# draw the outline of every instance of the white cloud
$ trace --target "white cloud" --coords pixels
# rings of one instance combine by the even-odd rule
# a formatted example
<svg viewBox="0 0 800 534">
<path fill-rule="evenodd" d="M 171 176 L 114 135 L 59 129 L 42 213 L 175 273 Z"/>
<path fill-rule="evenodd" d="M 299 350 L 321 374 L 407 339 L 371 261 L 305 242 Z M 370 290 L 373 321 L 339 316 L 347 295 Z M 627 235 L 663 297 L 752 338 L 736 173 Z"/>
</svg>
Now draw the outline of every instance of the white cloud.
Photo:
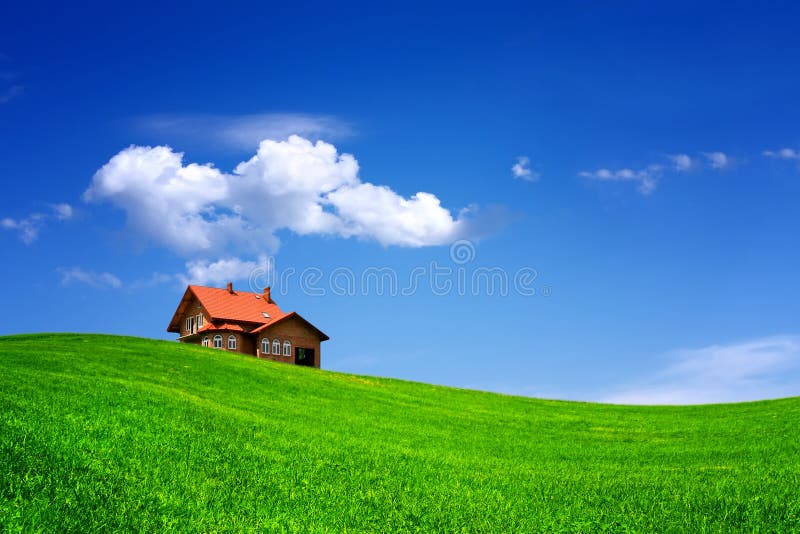
<svg viewBox="0 0 800 534">
<path fill-rule="evenodd" d="M 600 181 L 628 181 L 637 183 L 639 192 L 644 195 L 650 195 L 655 189 L 659 178 L 663 169 L 662 165 L 652 164 L 643 169 L 637 170 L 626 168 L 615 170 L 611 170 L 603 168 L 596 171 L 584 171 L 579 173 L 579 176 Z"/>
<path fill-rule="evenodd" d="M 516 163 L 511 168 L 514 177 L 520 179 L 527 181 L 537 181 L 541 175 L 530 168 L 530 158 L 526 156 L 519 156 Z"/>
<path fill-rule="evenodd" d="M 194 142 L 209 146 L 253 150 L 264 139 L 287 139 L 291 134 L 314 140 L 324 139 L 339 140 L 353 136 L 353 129 L 350 124 L 334 116 L 293 113 L 263 113 L 244 115 L 177 114 L 162 114 L 145 116 L 135 121 L 135 126 L 146 132 L 157 134 L 160 139 L 167 139 L 184 144 Z"/>
<path fill-rule="evenodd" d="M 705 152 L 702 154 L 706 157 L 707 165 L 713 169 L 721 170 L 727 168 L 731 163 L 731 158 L 723 152 Z"/>
<path fill-rule="evenodd" d="M 145 236 L 181 252 L 190 252 L 209 249 L 219 245 L 218 240 L 225 238 L 226 234 L 241 232 L 242 219 L 230 210 L 221 212 L 215 209 L 217 203 L 229 197 L 228 180 L 225 175 L 210 165 L 182 164 L 182 154 L 173 152 L 169 147 L 143 147 L 133 146 L 120 152 L 96 173 L 92 185 L 84 195 L 85 200 L 91 201 L 107 199 L 126 211 L 130 226 Z"/>
<path fill-rule="evenodd" d="M 672 164 L 666 168 L 660 164 L 652 164 L 642 169 L 637 170 L 626 168 L 615 170 L 604 168 L 594 171 L 584 171 L 577 174 L 580 176 L 600 181 L 627 181 L 638 182 L 638 189 L 641 194 L 648 195 L 654 191 L 662 174 L 671 170 L 679 173 L 688 172 L 701 165 L 699 156 L 694 158 L 685 153 L 667 154 L 666 157 Z M 724 152 L 704 152 L 703 155 L 708 166 L 713 169 L 722 170 L 730 167 L 736 162 Z"/>
<path fill-rule="evenodd" d="M 675 154 L 666 156 L 673 162 L 674 169 L 680 172 L 686 172 L 690 170 L 693 166 L 693 162 L 690 156 L 686 154 Z"/>
<path fill-rule="evenodd" d="M 61 284 L 66 285 L 77 283 L 84 284 L 96 288 L 111 288 L 116 289 L 122 287 L 122 281 L 116 276 L 107 272 L 100 272 L 88 271 L 78 267 L 60 268 L 58 270 L 61 275 Z"/>
<path fill-rule="evenodd" d="M 620 391 L 603 400 L 607 402 L 626 404 L 693 404 L 735 402 L 800 395 L 800 336 L 786 335 L 762 338 L 728 345 L 714 345 L 698 349 L 681 350 L 668 355 L 668 363 L 664 369 L 643 383 Z"/>
<path fill-rule="evenodd" d="M 792 160 L 800 160 L 800 150 L 796 150 L 791 148 L 783 148 L 775 151 L 769 150 L 762 151 L 762 155 L 768 157 L 777 159 Z"/>
<path fill-rule="evenodd" d="M 23 218 L 18 219 L 8 218 L 4 218 L 0 220 L 0 228 L 8 230 L 16 230 L 24 244 L 30 244 L 37 240 L 41 231 L 49 221 L 65 221 L 71 219 L 74 214 L 73 208 L 69 204 L 61 203 L 50 205 L 49 213 L 34 212 Z"/>
<path fill-rule="evenodd" d="M 42 219 L 42 214 L 34 213 L 25 218 L 16 220 L 11 218 L 3 218 L 0 222 L 0 227 L 7 230 L 17 230 L 21 241 L 26 244 L 30 244 L 37 240 L 40 231 L 43 224 Z"/>
<path fill-rule="evenodd" d="M 404 198 L 385 186 L 377 186 L 370 183 L 362 183 L 351 187 L 341 188 L 330 193 L 327 198 L 336 209 L 341 221 L 338 234 L 345 236 L 363 236 L 372 238 L 385 245 L 395 245 L 417 247 L 450 243 L 461 234 L 465 224 L 464 220 L 470 209 L 463 209 L 455 220 L 449 210 L 442 207 L 439 199 L 433 194 L 422 192 L 417 193 L 408 198 Z"/>
<path fill-rule="evenodd" d="M 50 206 L 56 219 L 60 221 L 68 220 L 72 218 L 74 214 L 74 210 L 72 206 L 68 204 L 64 203 L 55 204 Z"/>
<path fill-rule="evenodd" d="M 333 145 L 320 141 L 314 143 L 297 135 L 285 141 L 263 140 L 255 156 L 237 165 L 232 173 L 224 173 L 210 164 L 183 164 L 183 154 L 164 146 L 154 147 L 132 146 L 120 152 L 98 171 L 84 197 L 88 202 L 108 201 L 126 212 L 129 226 L 141 236 L 192 259 L 224 256 L 240 250 L 256 253 L 275 250 L 279 243 L 276 232 L 285 228 L 296 233 L 372 239 L 382 244 L 416 247 L 449 243 L 475 230 L 474 209 L 463 210 L 454 217 L 433 194 L 420 192 L 406 198 L 387 187 L 360 181 L 358 163 L 352 155 L 339 153 Z"/>
<path fill-rule="evenodd" d="M 257 261 L 244 261 L 234 257 L 231 257 L 212 262 L 201 260 L 186 262 L 187 274 L 176 277 L 185 284 L 196 284 L 200 285 L 211 284 L 219 285 L 231 281 L 248 279 L 260 270 L 268 269 L 268 261 L 266 257 L 262 257 Z"/>
<path fill-rule="evenodd" d="M 164 284 L 174 284 L 182 287 L 189 284 L 208 285 L 223 285 L 228 282 L 246 280 L 252 282 L 251 287 L 256 287 L 274 273 L 274 265 L 272 258 L 262 255 L 256 261 L 246 261 L 232 256 L 214 261 L 204 260 L 193 260 L 185 263 L 185 272 L 174 274 L 155 272 L 148 277 L 135 280 L 124 285 L 130 290 L 136 290 L 154 287 Z"/>
</svg>

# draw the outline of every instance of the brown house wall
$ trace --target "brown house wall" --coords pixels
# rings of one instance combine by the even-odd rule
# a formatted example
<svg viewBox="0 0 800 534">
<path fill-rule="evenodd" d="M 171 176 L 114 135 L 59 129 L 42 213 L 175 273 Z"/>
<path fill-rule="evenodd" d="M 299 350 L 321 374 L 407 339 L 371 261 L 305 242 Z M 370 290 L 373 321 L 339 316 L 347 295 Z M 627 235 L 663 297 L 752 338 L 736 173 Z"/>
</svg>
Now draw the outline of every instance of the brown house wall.
<svg viewBox="0 0 800 534">
<path fill-rule="evenodd" d="M 255 335 L 243 334 L 238 336 L 239 351 L 246 354 L 256 356 L 256 349 L 254 339 Z"/>
<path fill-rule="evenodd" d="M 191 334 L 186 328 L 186 322 L 187 316 L 195 316 L 199 314 L 203 316 L 204 325 L 209 324 L 210 318 L 196 298 L 191 301 L 191 302 L 182 316 L 180 320 L 180 336 L 182 337 Z"/>
<path fill-rule="evenodd" d="M 222 350 L 247 354 L 251 355 L 255 355 L 254 345 L 252 340 L 253 336 L 244 333 L 238 332 L 214 331 L 216 332 L 205 332 L 193 339 L 184 341 L 188 343 L 202 346 L 202 342 L 203 338 L 207 337 L 209 341 L 208 347 L 213 349 L 213 337 L 217 335 L 222 335 L 222 348 L 216 350 Z M 236 350 L 228 349 L 228 339 L 232 334 L 236 339 Z"/>
<path fill-rule="evenodd" d="M 295 349 L 299 347 L 314 350 L 314 367 L 320 368 L 320 353 L 321 343 L 319 338 L 315 331 L 309 327 L 302 321 L 294 317 L 279 323 L 272 327 L 268 328 L 258 336 L 256 347 L 258 350 L 258 357 L 284 362 L 295 363 Z M 261 354 L 261 342 L 265 337 L 269 339 L 271 349 L 273 339 L 279 339 L 281 346 L 281 355 L 265 354 Z M 282 355 L 283 347 L 283 342 L 287 340 L 292 344 L 291 356 L 287 357 Z"/>
</svg>

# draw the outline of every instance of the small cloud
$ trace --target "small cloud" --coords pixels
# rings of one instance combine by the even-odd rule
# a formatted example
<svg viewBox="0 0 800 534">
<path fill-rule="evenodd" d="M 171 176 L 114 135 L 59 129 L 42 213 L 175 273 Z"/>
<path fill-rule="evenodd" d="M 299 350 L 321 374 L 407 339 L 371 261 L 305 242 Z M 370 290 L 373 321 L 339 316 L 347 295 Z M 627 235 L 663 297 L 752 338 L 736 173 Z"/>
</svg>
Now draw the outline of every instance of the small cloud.
<svg viewBox="0 0 800 534">
<path fill-rule="evenodd" d="M 26 244 L 30 244 L 37 240 L 41 231 L 49 221 L 65 221 L 71 219 L 74 214 L 73 208 L 69 204 L 62 203 L 58 204 L 50 205 L 50 213 L 35 212 L 21 219 L 3 218 L 0 222 L 0 228 L 7 230 L 16 230 L 22 242 Z"/>
<path fill-rule="evenodd" d="M 693 162 L 690 156 L 686 154 L 676 154 L 666 156 L 673 162 L 674 169 L 680 172 L 686 172 L 690 170 L 693 166 Z"/>
<path fill-rule="evenodd" d="M 166 284 L 177 284 L 183 286 L 190 284 L 207 285 L 222 285 L 230 281 L 255 281 L 261 278 L 268 277 L 275 270 L 271 258 L 263 254 L 256 260 L 251 261 L 233 257 L 224 258 L 215 261 L 201 260 L 188 261 L 185 265 L 186 269 L 184 273 L 170 274 L 155 272 L 148 278 L 139 279 L 125 285 L 130 289 L 135 290 L 149 288 Z"/>
<path fill-rule="evenodd" d="M 223 146 L 231 149 L 250 150 L 259 146 L 260 141 L 267 139 L 283 140 L 294 134 L 315 141 L 323 138 L 334 141 L 349 138 L 355 133 L 351 124 L 335 116 L 297 113 L 263 113 L 244 115 L 181 114 L 157 114 L 145 116 L 134 121 L 134 125 L 144 131 L 158 134 L 159 138 L 180 144 L 193 142 L 205 145 Z"/>
<path fill-rule="evenodd" d="M 35 213 L 23 219 L 16 220 L 11 218 L 5 218 L 0 221 L 0 228 L 7 230 L 14 230 L 18 231 L 19 237 L 22 242 L 26 244 L 31 244 L 37 239 L 42 225 L 41 220 L 41 214 Z"/>
<path fill-rule="evenodd" d="M 796 150 L 791 148 L 784 148 L 777 150 L 766 150 L 762 152 L 763 156 L 776 159 L 791 160 L 800 160 L 800 150 Z"/>
<path fill-rule="evenodd" d="M 58 271 L 61 275 L 61 283 L 64 285 L 70 285 L 74 283 L 82 284 L 101 289 L 117 289 L 122 287 L 122 281 L 116 276 L 107 272 L 100 272 L 88 271 L 78 267 L 70 268 L 59 268 Z"/>
<path fill-rule="evenodd" d="M 232 257 L 212 262 L 203 260 L 186 262 L 187 273 L 176 277 L 185 285 L 190 284 L 221 284 L 231 281 L 248 280 L 256 274 L 268 272 L 264 269 L 269 267 L 268 257 L 262 257 L 255 261 L 244 261 L 238 258 Z"/>
<path fill-rule="evenodd" d="M 64 203 L 57 204 L 51 205 L 55 218 L 60 221 L 64 221 L 68 220 L 72 218 L 74 214 L 74 210 L 72 206 L 68 204 Z"/>
<path fill-rule="evenodd" d="M 638 191 L 643 195 L 647 196 L 651 194 L 655 190 L 657 183 L 656 179 L 648 176 L 643 178 L 640 182 L 638 187 Z"/>
<path fill-rule="evenodd" d="M 800 390 L 800 335 L 785 335 L 760 338 L 744 342 L 725 345 L 713 345 L 697 349 L 680 350 L 667 355 L 668 362 L 664 368 L 642 383 L 622 390 L 604 399 L 605 402 L 624 404 L 698 404 L 748 401 L 797 395 Z"/>
<path fill-rule="evenodd" d="M 511 168 L 514 177 L 526 181 L 537 181 L 540 177 L 540 173 L 533 171 L 530 167 L 530 158 L 526 156 L 519 156 L 516 163 Z"/>
<path fill-rule="evenodd" d="M 656 164 L 651 164 L 643 169 L 637 170 L 626 168 L 615 170 L 611 170 L 604 168 L 594 171 L 583 171 L 577 174 L 582 177 L 604 182 L 619 181 L 628 181 L 638 183 L 637 189 L 641 194 L 646 196 L 652 193 L 655 189 L 659 178 L 663 170 L 663 166 Z"/>
<path fill-rule="evenodd" d="M 707 165 L 713 169 L 722 170 L 730 166 L 731 162 L 731 158 L 723 152 L 704 152 L 703 154 L 707 161 Z"/>
</svg>

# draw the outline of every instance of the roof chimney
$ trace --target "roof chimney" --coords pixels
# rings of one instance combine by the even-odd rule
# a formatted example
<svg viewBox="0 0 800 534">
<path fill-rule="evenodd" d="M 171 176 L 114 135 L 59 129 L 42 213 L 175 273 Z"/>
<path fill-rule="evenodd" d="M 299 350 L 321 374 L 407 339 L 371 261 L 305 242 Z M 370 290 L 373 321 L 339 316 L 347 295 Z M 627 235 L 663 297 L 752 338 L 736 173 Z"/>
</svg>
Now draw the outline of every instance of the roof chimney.
<svg viewBox="0 0 800 534">
<path fill-rule="evenodd" d="M 265 301 L 271 304 L 275 304 L 271 297 L 271 291 L 270 286 L 266 286 L 263 292 Z"/>
<path fill-rule="evenodd" d="M 230 294 L 234 294 L 232 282 L 228 282 L 227 285 L 227 290 Z"/>
</svg>

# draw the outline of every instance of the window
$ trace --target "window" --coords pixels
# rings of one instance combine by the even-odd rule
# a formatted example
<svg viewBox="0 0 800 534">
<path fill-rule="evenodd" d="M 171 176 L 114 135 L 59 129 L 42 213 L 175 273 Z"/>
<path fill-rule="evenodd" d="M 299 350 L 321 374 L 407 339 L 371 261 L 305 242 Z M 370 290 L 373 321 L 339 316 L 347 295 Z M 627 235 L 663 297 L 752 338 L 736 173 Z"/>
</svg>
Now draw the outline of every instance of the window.
<svg viewBox="0 0 800 534">
<path fill-rule="evenodd" d="M 198 329 L 203 327 L 203 316 L 202 314 L 198 314 L 196 317 L 196 324 Z"/>
<path fill-rule="evenodd" d="M 270 317 L 270 315 L 266 312 L 262 312 L 262 315 L 265 319 L 269 319 Z"/>
<path fill-rule="evenodd" d="M 283 356 L 287 357 L 291 356 L 291 343 L 288 341 L 284 341 L 283 346 Z"/>
<path fill-rule="evenodd" d="M 236 346 L 237 342 L 236 341 L 236 337 L 232 335 L 231 334 L 228 338 L 228 349 L 231 350 L 236 350 Z"/>
<path fill-rule="evenodd" d="M 202 346 L 207 347 L 209 346 L 209 339 L 207 336 L 203 338 L 202 342 Z"/>
<path fill-rule="evenodd" d="M 280 353 L 280 342 L 278 339 L 274 339 L 272 343 L 272 354 L 277 355 L 281 354 Z"/>
<path fill-rule="evenodd" d="M 220 335 L 215 335 L 213 339 L 213 344 L 214 348 L 222 348 L 222 336 Z"/>
<path fill-rule="evenodd" d="M 263 338 L 261 344 L 261 353 L 267 355 L 270 353 L 270 348 L 269 339 L 265 338 Z"/>
<path fill-rule="evenodd" d="M 186 326 L 185 330 L 188 332 L 191 332 L 192 317 L 187 317 L 186 320 Z"/>
</svg>

